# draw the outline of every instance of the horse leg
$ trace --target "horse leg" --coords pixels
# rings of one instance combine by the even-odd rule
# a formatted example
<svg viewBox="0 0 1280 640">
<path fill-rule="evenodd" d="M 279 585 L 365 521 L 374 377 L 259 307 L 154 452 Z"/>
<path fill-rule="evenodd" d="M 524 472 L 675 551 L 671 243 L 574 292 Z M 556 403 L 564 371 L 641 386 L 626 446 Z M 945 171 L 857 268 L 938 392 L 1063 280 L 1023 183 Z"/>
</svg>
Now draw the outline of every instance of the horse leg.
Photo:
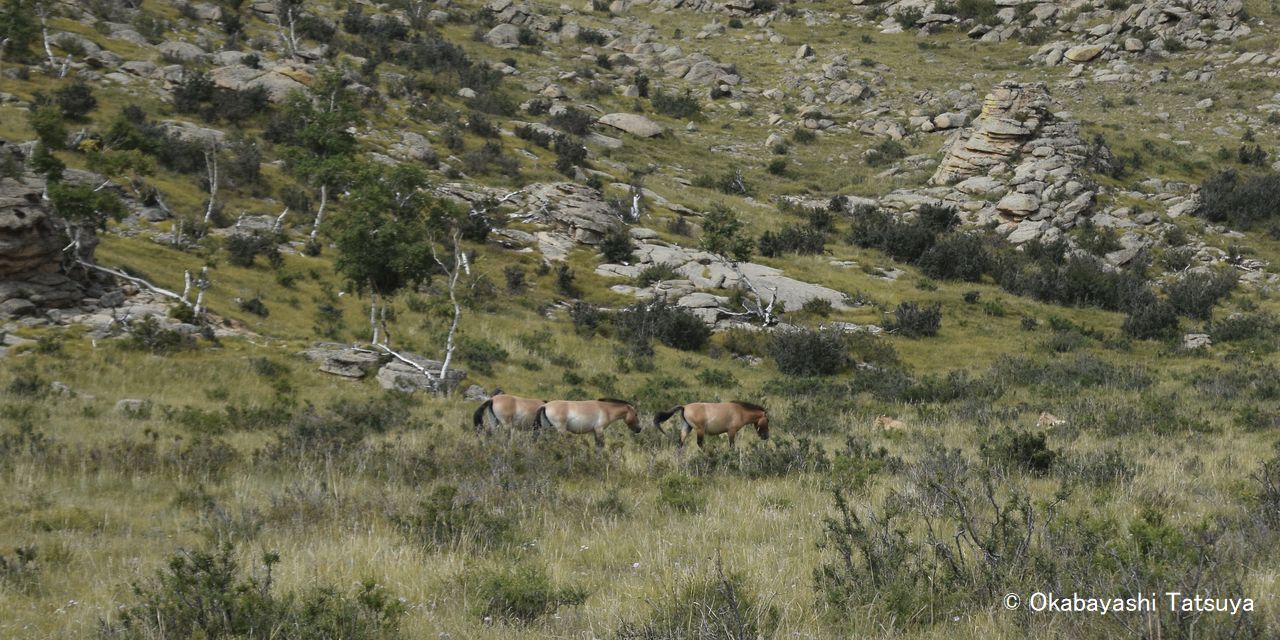
<svg viewBox="0 0 1280 640">
<path fill-rule="evenodd" d="M 603 449 L 605 444 L 605 438 L 603 430 L 604 429 L 598 428 L 594 432 L 594 436 L 597 448 L 599 449 Z"/>
<path fill-rule="evenodd" d="M 731 428 L 728 432 L 728 437 L 729 445 L 731 449 L 735 448 L 736 442 L 736 436 L 738 429 L 736 428 Z"/>
<path fill-rule="evenodd" d="M 678 447 L 683 448 L 688 437 L 691 431 L 690 425 L 686 422 L 682 420 L 682 424 L 680 434 L 680 438 Z"/>
<path fill-rule="evenodd" d="M 697 443 L 700 449 L 705 449 L 705 437 L 703 429 L 697 429 Z"/>
</svg>

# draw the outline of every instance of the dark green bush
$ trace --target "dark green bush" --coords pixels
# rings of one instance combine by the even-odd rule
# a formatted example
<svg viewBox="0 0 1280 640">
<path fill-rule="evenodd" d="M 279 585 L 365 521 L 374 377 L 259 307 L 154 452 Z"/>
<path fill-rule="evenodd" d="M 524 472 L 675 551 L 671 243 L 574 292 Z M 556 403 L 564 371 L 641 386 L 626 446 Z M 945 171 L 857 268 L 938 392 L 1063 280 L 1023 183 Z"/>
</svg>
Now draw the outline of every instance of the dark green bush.
<svg viewBox="0 0 1280 640">
<path fill-rule="evenodd" d="M 610 229 L 605 235 L 600 244 L 600 250 L 606 261 L 612 263 L 628 263 L 632 261 L 635 248 L 628 230 L 625 226 L 619 225 Z"/>
<path fill-rule="evenodd" d="M 97 101 L 90 86 L 81 80 L 76 80 L 54 91 L 54 99 L 62 115 L 69 120 L 79 121 L 84 119 L 86 115 L 97 107 Z"/>
<path fill-rule="evenodd" d="M 273 267 L 278 267 L 283 264 L 283 259 L 277 247 L 277 238 L 259 233 L 249 234 L 236 233 L 227 237 L 225 245 L 228 252 L 228 262 L 236 266 L 245 267 L 252 267 L 257 256 L 264 256 Z"/>
<path fill-rule="evenodd" d="M 1126 317 L 1122 325 L 1122 331 L 1125 335 L 1139 339 L 1164 339 L 1176 337 L 1179 327 L 1177 313 L 1170 303 L 1162 299 L 1153 301 L 1149 304 L 1134 307 Z"/>
<path fill-rule="evenodd" d="M 992 434 L 980 447 L 981 454 L 991 464 L 1016 468 L 1041 476 L 1049 473 L 1060 453 L 1047 446 L 1045 434 L 1004 429 Z"/>
<path fill-rule="evenodd" d="M 660 91 L 654 94 L 651 100 L 654 109 L 657 113 L 677 119 L 693 119 L 701 115 L 701 107 L 699 102 L 687 89 L 683 94 L 671 93 Z"/>
<path fill-rule="evenodd" d="M 668 346 L 685 351 L 695 351 L 704 347 L 712 333 L 701 319 L 685 308 L 673 305 L 663 300 L 648 302 L 641 302 L 619 311 L 613 320 L 619 338 L 626 342 L 647 342 L 655 339 Z"/>
<path fill-rule="evenodd" d="M 901 335 L 912 338 L 936 336 L 941 326 L 941 305 L 938 303 L 922 306 L 915 302 L 902 302 L 894 311 L 894 319 L 887 328 Z"/>
<path fill-rule="evenodd" d="M 278 638 L 282 640 L 302 640 L 322 637 L 355 640 L 372 640 L 397 637 L 400 621 L 406 610 L 404 604 L 373 581 L 364 581 L 352 595 L 328 586 L 316 586 L 303 591 L 278 595 L 273 592 L 273 567 L 280 561 L 276 553 L 263 554 L 263 571 L 248 575 L 240 568 L 231 545 L 227 544 L 212 552 L 186 551 L 176 554 L 150 583 L 135 586 L 136 603 L 123 606 L 113 619 L 101 621 L 98 636 L 105 639 L 133 639 L 169 637 L 238 638 Z"/>
<path fill-rule="evenodd" d="M 122 346 L 128 349 L 143 351 L 163 355 L 194 348 L 196 344 L 194 338 L 178 331 L 162 327 L 155 316 L 148 316 L 143 319 L 132 323 L 127 326 L 128 337 L 122 342 Z"/>
<path fill-rule="evenodd" d="M 657 282 L 671 280 L 684 279 L 685 276 L 676 271 L 674 267 L 668 264 L 662 263 L 650 265 L 641 270 L 636 279 L 637 285 L 641 287 L 646 287 Z"/>
<path fill-rule="evenodd" d="M 825 249 L 826 233 L 810 225 L 786 225 L 778 232 L 767 231 L 762 234 L 757 242 L 760 254 L 766 257 L 779 257 L 789 253 L 804 255 L 822 254 Z"/>
<path fill-rule="evenodd" d="M 493 375 L 493 364 L 506 362 L 509 357 L 509 353 L 499 345 L 482 337 L 473 337 L 462 335 L 458 341 L 456 355 L 472 369 L 484 375 Z"/>
<path fill-rule="evenodd" d="M 1214 306 L 1234 289 L 1238 279 L 1234 271 L 1220 270 L 1211 273 L 1197 272 L 1187 272 L 1166 287 L 1169 303 L 1178 314 L 1195 319 L 1207 320 L 1211 318 Z"/>
<path fill-rule="evenodd" d="M 1277 217 L 1277 211 L 1274 205 L 1280 192 L 1280 174 L 1269 172 L 1254 174 L 1241 174 L 1232 168 L 1209 177 L 1202 185 L 1200 192 L 1200 205 L 1195 215 L 1216 223 L 1226 223 L 1241 229 L 1249 229 L 1257 225 L 1261 225 Z"/>
<path fill-rule="evenodd" d="M 591 128 L 597 119 L 585 111 L 568 106 L 564 111 L 550 117 L 548 121 L 551 125 L 569 134 L 576 136 L 583 136 L 591 133 Z"/>
<path fill-rule="evenodd" d="M 479 586 L 480 616 L 520 624 L 528 624 L 545 615 L 553 614 L 559 607 L 580 605 L 586 600 L 588 593 L 583 589 L 575 587 L 554 588 L 544 568 L 523 563 L 515 567 L 493 570 L 483 577 Z"/>
<path fill-rule="evenodd" d="M 781 373 L 791 376 L 822 376 L 839 374 L 848 370 L 853 364 L 848 352 L 848 342 L 845 336 L 837 330 L 826 328 L 817 330 L 805 328 L 775 331 L 769 338 L 768 352 Z"/>
</svg>

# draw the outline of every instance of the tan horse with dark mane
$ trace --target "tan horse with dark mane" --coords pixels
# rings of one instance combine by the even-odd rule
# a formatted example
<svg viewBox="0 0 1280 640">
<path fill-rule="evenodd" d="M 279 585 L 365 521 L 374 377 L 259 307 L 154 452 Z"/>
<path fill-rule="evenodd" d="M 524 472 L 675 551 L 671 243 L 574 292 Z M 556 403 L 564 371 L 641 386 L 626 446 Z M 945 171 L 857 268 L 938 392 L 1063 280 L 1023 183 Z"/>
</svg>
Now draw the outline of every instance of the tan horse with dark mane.
<svg viewBox="0 0 1280 640">
<path fill-rule="evenodd" d="M 622 400 L 604 398 L 593 401 L 550 401 L 538 409 L 534 422 L 537 427 L 555 427 L 558 431 L 579 434 L 594 433 L 597 447 L 603 447 L 605 442 L 604 431 L 607 426 L 620 420 L 626 423 L 633 433 L 641 432 L 636 408 L 630 403 Z"/>
<path fill-rule="evenodd" d="M 478 430 L 484 423 L 486 413 L 498 425 L 503 425 L 510 429 L 530 429 L 534 427 L 537 412 L 547 402 L 544 400 L 527 398 L 506 394 L 497 389 L 492 398 L 484 402 L 473 414 L 473 427 Z"/>
<path fill-rule="evenodd" d="M 661 424 L 677 413 L 681 415 L 682 425 L 679 446 L 683 447 L 690 431 L 696 432 L 698 446 L 703 448 L 705 436 L 728 433 L 730 446 L 734 447 L 738 431 L 749 425 L 753 425 L 761 439 L 769 439 L 769 418 L 767 410 L 761 406 L 747 402 L 733 401 L 718 403 L 693 403 L 675 407 L 670 410 L 657 413 L 654 419 L 654 425 L 661 430 Z"/>
</svg>

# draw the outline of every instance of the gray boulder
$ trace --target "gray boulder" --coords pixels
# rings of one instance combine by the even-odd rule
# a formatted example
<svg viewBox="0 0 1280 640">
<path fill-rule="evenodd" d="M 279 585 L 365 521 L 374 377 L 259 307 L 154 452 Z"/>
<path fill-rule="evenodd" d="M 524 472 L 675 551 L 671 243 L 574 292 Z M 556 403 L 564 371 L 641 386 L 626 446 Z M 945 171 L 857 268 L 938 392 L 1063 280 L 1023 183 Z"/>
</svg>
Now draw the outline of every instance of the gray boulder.
<svg viewBox="0 0 1280 640">
<path fill-rule="evenodd" d="M 391 357 L 384 354 L 335 343 L 318 343 L 298 354 L 318 364 L 321 371 L 339 376 L 358 379 L 364 377 L 387 361 Z"/>
</svg>

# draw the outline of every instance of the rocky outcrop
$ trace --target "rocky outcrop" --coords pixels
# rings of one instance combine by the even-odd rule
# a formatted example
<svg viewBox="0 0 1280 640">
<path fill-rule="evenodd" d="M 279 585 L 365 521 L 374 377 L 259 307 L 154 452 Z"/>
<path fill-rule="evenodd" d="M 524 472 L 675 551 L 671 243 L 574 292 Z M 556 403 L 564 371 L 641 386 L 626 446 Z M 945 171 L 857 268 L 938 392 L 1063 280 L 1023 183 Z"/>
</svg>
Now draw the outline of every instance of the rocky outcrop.
<svg viewBox="0 0 1280 640">
<path fill-rule="evenodd" d="M 297 354 L 319 365 L 321 371 L 343 377 L 361 379 L 388 361 L 391 357 L 386 354 L 335 343 L 318 343 Z"/>
<path fill-rule="evenodd" d="M 659 136 L 663 133 L 663 128 L 659 125 L 646 117 L 634 114 L 622 113 L 611 113 L 598 118 L 598 123 L 614 128 L 637 137 L 648 138 Z"/>
<path fill-rule="evenodd" d="M 966 138 L 953 144 L 931 179 L 932 184 L 952 184 L 972 176 L 989 173 L 992 169 L 1006 165 L 1018 152 L 1024 143 L 1035 134 L 1048 114 L 1049 95 L 1043 83 L 1027 84 L 1006 82 L 997 86 L 984 100 L 981 113 Z"/>
<path fill-rule="evenodd" d="M 76 305 L 84 296 L 88 274 L 76 270 L 77 279 L 63 273 L 63 249 L 68 243 L 66 232 L 67 224 L 51 212 L 42 196 L 45 186 L 44 180 L 28 174 L 20 178 L 0 178 L 0 320 L 11 318 L 37 315 L 48 309 L 64 309 Z M 93 227 L 78 227 L 82 258 L 91 259 L 96 240 Z M 19 149 L 0 140 L 0 154 L 22 157 Z"/>
<path fill-rule="evenodd" d="M 642 288 L 617 284 L 612 289 L 616 292 L 633 295 L 642 300 L 665 299 L 689 310 L 710 325 L 740 316 L 743 309 L 731 309 L 730 298 L 707 291 L 712 290 L 739 289 L 758 292 L 766 305 L 773 300 L 775 314 L 784 310 L 799 311 L 807 302 L 818 300 L 829 302 L 835 309 L 849 309 L 846 294 L 829 288 L 788 277 L 779 269 L 748 262 L 732 263 L 717 255 L 666 243 L 652 237 L 657 235 L 647 229 L 637 228 L 631 230 L 634 239 L 646 238 L 636 245 L 634 265 L 601 264 L 595 273 L 606 276 L 632 278 L 648 267 L 662 264 L 672 268 L 681 278 L 657 282 Z"/>
<path fill-rule="evenodd" d="M 438 375 L 443 363 L 414 354 L 404 353 L 402 355 L 427 371 L 432 372 L 430 376 L 424 374 L 418 368 L 398 360 L 391 360 L 378 371 L 376 379 L 383 389 L 409 393 L 424 391 L 432 393 L 447 393 L 457 388 L 467 376 L 467 372 L 451 367 L 443 378 Z"/>
<path fill-rule="evenodd" d="M 577 242 L 587 244 L 598 244 L 609 231 L 621 225 L 621 221 L 596 189 L 575 183 L 563 182 L 559 183 L 543 183 L 530 186 L 526 198 L 526 208 L 532 213 L 564 229 Z"/>
<path fill-rule="evenodd" d="M 1048 65 L 1086 63 L 1102 60 L 1118 60 L 1124 57 L 1148 51 L 1158 54 L 1167 52 L 1171 44 L 1186 49 L 1204 49 L 1215 43 L 1225 43 L 1250 34 L 1242 0 L 1143 0 L 1115 13 L 1109 22 L 1090 25 L 1085 14 L 1079 14 L 1070 31 L 1076 34 L 1074 40 L 1048 43 L 1031 56 L 1031 61 Z"/>
</svg>

